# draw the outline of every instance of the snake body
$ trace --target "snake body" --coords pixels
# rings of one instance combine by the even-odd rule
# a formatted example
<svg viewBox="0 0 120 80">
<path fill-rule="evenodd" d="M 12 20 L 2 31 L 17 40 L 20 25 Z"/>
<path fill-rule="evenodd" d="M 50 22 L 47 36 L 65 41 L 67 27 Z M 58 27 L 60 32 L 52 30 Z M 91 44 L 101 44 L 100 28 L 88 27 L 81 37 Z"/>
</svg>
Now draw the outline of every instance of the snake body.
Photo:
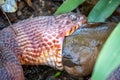
<svg viewBox="0 0 120 80">
<path fill-rule="evenodd" d="M 5 28 L 4 29 L 0 31 L 0 80 L 24 80 L 23 70 L 22 69 L 21 65 L 48 65 L 50 66 L 58 69 L 61 70 L 63 69 L 62 58 L 62 47 L 63 41 L 65 36 L 67 36 L 71 34 L 83 24 L 86 23 L 86 19 L 85 16 L 78 14 L 70 13 L 66 13 L 68 14 L 64 14 L 56 16 L 43 16 L 27 19 L 14 24 L 12 26 L 17 33 L 16 36 L 13 30 L 9 27 Z"/>
</svg>

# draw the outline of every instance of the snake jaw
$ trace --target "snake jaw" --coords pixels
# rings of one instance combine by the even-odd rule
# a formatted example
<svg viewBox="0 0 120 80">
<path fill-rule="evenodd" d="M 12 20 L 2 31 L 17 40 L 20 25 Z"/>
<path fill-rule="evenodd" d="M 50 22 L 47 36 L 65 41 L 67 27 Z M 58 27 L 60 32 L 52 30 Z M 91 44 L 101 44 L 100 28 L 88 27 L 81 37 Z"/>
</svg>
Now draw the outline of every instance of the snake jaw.
<svg viewBox="0 0 120 80">
<path fill-rule="evenodd" d="M 40 59 L 39 57 L 40 61 L 41 62 L 43 63 L 41 64 L 50 65 L 52 67 L 56 68 L 60 70 L 64 69 L 63 68 L 62 59 L 62 49 L 63 39 L 65 38 L 61 37 L 59 38 L 53 39 L 53 41 L 52 46 L 49 46 L 49 42 L 47 42 L 47 45 L 51 48 L 49 48 L 45 50 L 43 50 L 43 55 L 40 55 Z M 45 60 L 42 60 L 43 58 Z M 41 59 L 41 58 L 42 58 L 42 59 Z"/>
</svg>

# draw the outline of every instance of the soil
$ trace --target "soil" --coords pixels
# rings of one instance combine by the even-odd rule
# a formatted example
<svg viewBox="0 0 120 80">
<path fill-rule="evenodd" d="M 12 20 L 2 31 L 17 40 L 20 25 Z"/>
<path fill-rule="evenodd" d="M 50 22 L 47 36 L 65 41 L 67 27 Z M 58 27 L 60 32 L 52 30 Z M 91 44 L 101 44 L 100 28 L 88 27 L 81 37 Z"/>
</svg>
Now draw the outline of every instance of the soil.
<svg viewBox="0 0 120 80">
<path fill-rule="evenodd" d="M 20 2 L 18 2 L 18 8 L 16 12 L 12 13 L 7 13 L 7 15 L 9 18 L 11 23 L 15 23 L 21 20 L 32 17 L 44 15 L 53 15 L 54 13 L 57 9 L 62 3 L 65 0 L 20 0 Z M 23 68 L 25 77 L 25 80 L 87 80 L 90 78 L 88 77 L 83 78 L 79 78 L 73 77 L 74 76 L 68 74 L 68 73 L 64 71 L 60 71 L 47 66 L 25 66 L 24 64 Z M 87 14 L 92 8 L 96 3 L 96 1 L 93 3 L 87 2 L 77 8 L 82 12 L 80 13 L 82 13 L 86 15 L 86 16 L 89 14 Z M 2 11 L 1 9 L 0 11 L 0 29 L 2 29 L 8 26 L 9 25 L 8 21 Z M 113 21 L 115 22 L 119 22 L 120 20 L 120 7 L 118 7 L 112 16 L 108 19 L 106 20 L 109 22 Z M 59 72 L 62 74 L 58 75 L 60 76 L 54 77 L 54 75 Z M 84 6 L 86 5 L 90 5 L 88 7 Z M 28 1 L 32 2 L 30 3 L 26 2 Z M 74 11 L 76 11 L 75 9 Z"/>
</svg>

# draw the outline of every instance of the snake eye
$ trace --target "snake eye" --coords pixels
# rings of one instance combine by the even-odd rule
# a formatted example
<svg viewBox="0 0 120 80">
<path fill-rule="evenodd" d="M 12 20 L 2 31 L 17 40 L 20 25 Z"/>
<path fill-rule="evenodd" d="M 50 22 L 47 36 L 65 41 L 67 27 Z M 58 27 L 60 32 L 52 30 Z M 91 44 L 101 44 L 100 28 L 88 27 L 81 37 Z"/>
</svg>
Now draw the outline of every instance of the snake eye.
<svg viewBox="0 0 120 80">
<path fill-rule="evenodd" d="M 77 19 L 76 15 L 70 15 L 71 20 L 73 21 L 77 20 Z"/>
</svg>

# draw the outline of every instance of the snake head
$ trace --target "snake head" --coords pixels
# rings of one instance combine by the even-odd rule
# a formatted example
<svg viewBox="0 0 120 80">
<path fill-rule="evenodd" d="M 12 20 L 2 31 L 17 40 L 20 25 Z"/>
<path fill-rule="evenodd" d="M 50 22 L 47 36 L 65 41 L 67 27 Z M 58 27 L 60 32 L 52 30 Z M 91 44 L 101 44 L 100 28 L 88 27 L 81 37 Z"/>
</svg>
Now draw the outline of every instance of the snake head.
<svg viewBox="0 0 120 80">
<path fill-rule="evenodd" d="M 68 14 L 64 14 L 57 16 L 56 17 L 55 24 L 57 24 L 59 28 L 59 37 L 62 37 L 70 35 L 77 29 L 81 26 L 87 22 L 87 20 L 85 16 L 80 14 L 74 13 L 66 13 Z"/>
</svg>

